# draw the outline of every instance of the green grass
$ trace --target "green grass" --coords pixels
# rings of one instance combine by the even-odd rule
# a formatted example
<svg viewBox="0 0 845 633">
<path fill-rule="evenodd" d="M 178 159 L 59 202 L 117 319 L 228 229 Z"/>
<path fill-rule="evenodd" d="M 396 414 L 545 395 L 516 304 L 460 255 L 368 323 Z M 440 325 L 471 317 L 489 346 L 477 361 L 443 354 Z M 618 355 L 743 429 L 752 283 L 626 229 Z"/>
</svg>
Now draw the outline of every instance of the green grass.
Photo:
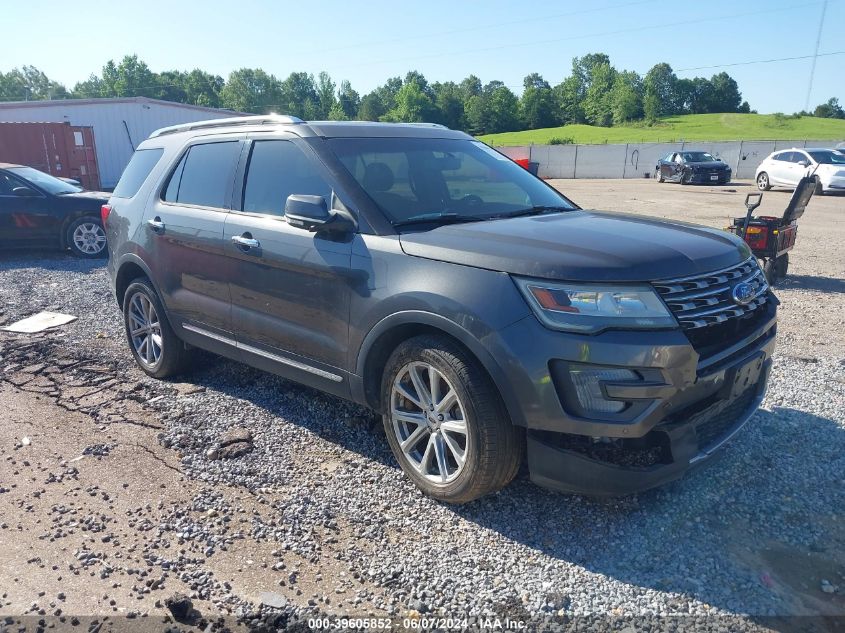
<svg viewBox="0 0 845 633">
<path fill-rule="evenodd" d="M 551 137 L 572 138 L 575 143 L 584 144 L 691 141 L 750 140 L 845 140 L 845 120 L 804 117 L 793 118 L 781 115 L 743 114 L 699 114 L 670 117 L 663 119 L 651 126 L 642 123 L 604 128 L 586 125 L 568 125 L 560 127 L 485 135 L 479 137 L 483 142 L 496 146 L 546 144 Z"/>
</svg>

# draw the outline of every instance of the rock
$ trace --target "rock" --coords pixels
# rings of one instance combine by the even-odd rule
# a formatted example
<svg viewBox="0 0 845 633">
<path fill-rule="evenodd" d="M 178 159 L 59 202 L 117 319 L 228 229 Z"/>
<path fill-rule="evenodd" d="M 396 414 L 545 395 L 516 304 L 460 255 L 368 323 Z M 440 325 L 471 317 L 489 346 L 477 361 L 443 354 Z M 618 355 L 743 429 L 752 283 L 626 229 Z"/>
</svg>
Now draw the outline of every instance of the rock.
<svg viewBox="0 0 845 633">
<path fill-rule="evenodd" d="M 227 459 L 239 457 L 251 451 L 254 446 L 248 442 L 237 442 L 235 443 L 229 444 L 219 449 L 219 457 L 222 459 Z"/>
<path fill-rule="evenodd" d="M 821 582 L 821 591 L 828 594 L 832 594 L 836 591 L 836 587 L 831 584 L 828 580 L 824 579 Z"/>
<path fill-rule="evenodd" d="M 274 592 L 262 592 L 260 595 L 260 603 L 269 607 L 281 609 L 286 607 L 288 603 L 287 599 L 283 596 Z"/>
<path fill-rule="evenodd" d="M 176 621 L 186 623 L 192 621 L 193 603 L 188 597 L 181 593 L 177 593 L 165 599 L 164 604 L 173 616 Z"/>
<path fill-rule="evenodd" d="M 206 451 L 206 457 L 211 460 L 215 460 L 219 458 L 219 450 L 216 448 L 211 448 Z"/>
<path fill-rule="evenodd" d="M 251 443 L 253 439 L 252 433 L 247 429 L 240 427 L 232 427 L 225 432 L 219 437 L 218 442 L 219 446 L 222 447 L 238 443 Z"/>
<path fill-rule="evenodd" d="M 22 438 L 20 442 L 22 446 L 28 446 L 31 444 L 31 440 L 30 438 L 25 436 L 25 437 Z"/>
</svg>

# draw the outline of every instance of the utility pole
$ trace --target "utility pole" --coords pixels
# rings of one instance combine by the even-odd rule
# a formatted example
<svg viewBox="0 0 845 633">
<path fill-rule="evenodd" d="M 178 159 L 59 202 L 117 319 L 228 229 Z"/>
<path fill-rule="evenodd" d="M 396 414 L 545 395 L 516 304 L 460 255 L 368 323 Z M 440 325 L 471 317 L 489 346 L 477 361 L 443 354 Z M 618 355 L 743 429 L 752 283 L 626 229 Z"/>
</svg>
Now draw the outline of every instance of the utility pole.
<svg viewBox="0 0 845 633">
<path fill-rule="evenodd" d="M 827 6 L 827 0 L 824 0 L 822 4 L 822 11 L 818 29 L 814 55 L 812 59 L 805 105 L 805 111 L 809 111 L 810 105 L 811 94 L 817 58 L 819 51 L 821 37 Z"/>
</svg>

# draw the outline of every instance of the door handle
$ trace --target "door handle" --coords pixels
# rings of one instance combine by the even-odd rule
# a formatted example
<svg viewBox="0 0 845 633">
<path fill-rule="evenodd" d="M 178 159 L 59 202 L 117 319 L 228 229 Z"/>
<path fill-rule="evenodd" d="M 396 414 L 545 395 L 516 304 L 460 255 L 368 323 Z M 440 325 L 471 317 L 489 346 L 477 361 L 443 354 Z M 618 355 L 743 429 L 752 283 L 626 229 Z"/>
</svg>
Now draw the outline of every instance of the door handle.
<svg viewBox="0 0 845 633">
<path fill-rule="evenodd" d="M 242 235 L 237 235 L 232 237 L 232 242 L 238 246 L 246 250 L 254 248 L 259 248 L 260 244 L 259 240 L 253 238 L 247 234 Z"/>
<path fill-rule="evenodd" d="M 147 221 L 148 226 L 156 233 L 162 233 L 165 228 L 165 224 L 160 217 L 156 216 L 156 217 Z"/>
</svg>

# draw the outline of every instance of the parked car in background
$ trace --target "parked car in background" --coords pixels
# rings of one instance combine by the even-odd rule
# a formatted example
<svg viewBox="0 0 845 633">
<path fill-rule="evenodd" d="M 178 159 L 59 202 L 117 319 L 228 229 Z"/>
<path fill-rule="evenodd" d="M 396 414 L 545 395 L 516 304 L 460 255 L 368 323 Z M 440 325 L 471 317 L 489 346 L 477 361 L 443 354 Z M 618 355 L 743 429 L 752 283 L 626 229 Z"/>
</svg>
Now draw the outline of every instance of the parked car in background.
<svg viewBox="0 0 845 633">
<path fill-rule="evenodd" d="M 192 348 L 203 348 L 368 406 L 381 414 L 390 449 L 409 478 L 432 498 L 463 503 L 508 485 L 526 454 L 532 480 L 558 490 L 601 495 L 627 494 L 675 479 L 716 452 L 753 415 L 765 392 L 774 347 L 777 302 L 748 246 L 736 236 L 717 229 L 584 210 L 503 155 L 466 134 L 437 125 L 304 121 L 275 116 L 192 123 L 160 130 L 139 145 L 104 212 L 112 287 L 124 318 L 128 349 L 143 372 L 160 379 L 190 369 Z"/>
<path fill-rule="evenodd" d="M 101 207 L 108 201 L 109 193 L 86 191 L 79 187 L 28 166 L 0 163 L 0 249 L 44 247 L 69 248 L 75 255 L 85 258 L 101 257 L 107 254 L 106 238 L 101 219 Z"/>
<path fill-rule="evenodd" d="M 758 189 L 765 191 L 775 187 L 795 188 L 801 178 L 806 175 L 813 174 L 816 182 L 815 194 L 822 194 L 835 191 L 845 191 L 845 154 L 835 150 L 826 148 L 794 148 L 786 150 L 779 150 L 769 155 L 757 168 L 755 177 Z"/>
<path fill-rule="evenodd" d="M 655 178 L 661 183 L 665 181 L 679 182 L 683 184 L 726 184 L 731 180 L 732 170 L 728 165 L 719 159 L 704 151 L 683 151 L 669 153 L 658 161 L 655 170 Z"/>
</svg>

